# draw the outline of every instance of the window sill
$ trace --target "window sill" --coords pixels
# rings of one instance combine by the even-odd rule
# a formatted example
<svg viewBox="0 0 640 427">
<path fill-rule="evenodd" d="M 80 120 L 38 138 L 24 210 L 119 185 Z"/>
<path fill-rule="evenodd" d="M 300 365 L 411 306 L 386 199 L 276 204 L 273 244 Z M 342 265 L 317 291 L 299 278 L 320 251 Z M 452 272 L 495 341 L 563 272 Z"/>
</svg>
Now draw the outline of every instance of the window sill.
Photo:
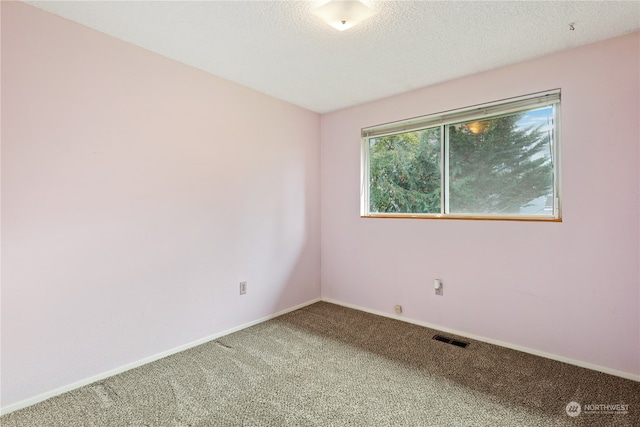
<svg viewBox="0 0 640 427">
<path fill-rule="evenodd" d="M 382 214 L 377 214 L 361 215 L 361 218 L 367 218 L 418 219 L 441 220 L 464 220 L 513 221 L 536 222 L 562 222 L 562 218 L 558 218 L 550 216 L 527 216 L 523 215 L 515 216 L 493 216 L 489 215 L 485 216 L 479 215 L 463 215 L 449 214 L 445 215 L 437 214 L 399 214 L 386 213 Z"/>
</svg>

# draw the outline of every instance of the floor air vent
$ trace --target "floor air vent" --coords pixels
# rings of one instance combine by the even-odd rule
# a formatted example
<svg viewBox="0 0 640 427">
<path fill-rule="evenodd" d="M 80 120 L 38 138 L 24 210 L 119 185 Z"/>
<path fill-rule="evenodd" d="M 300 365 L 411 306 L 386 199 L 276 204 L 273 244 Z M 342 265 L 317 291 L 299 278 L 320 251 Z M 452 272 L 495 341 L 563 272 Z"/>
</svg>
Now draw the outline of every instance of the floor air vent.
<svg viewBox="0 0 640 427">
<path fill-rule="evenodd" d="M 435 340 L 454 345 L 460 347 L 465 348 L 470 344 L 467 342 L 465 342 L 439 335 L 436 335 L 432 338 Z"/>
</svg>

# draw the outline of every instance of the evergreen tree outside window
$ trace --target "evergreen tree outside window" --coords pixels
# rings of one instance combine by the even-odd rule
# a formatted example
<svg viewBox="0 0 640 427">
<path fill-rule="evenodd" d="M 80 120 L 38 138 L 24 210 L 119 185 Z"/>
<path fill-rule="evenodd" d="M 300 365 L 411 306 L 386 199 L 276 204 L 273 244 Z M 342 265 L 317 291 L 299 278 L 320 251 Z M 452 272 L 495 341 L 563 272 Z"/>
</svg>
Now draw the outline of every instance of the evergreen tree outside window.
<svg viewBox="0 0 640 427">
<path fill-rule="evenodd" d="M 362 216 L 389 216 L 560 220 L 558 181 L 558 127 L 560 91 L 551 91 L 544 93 L 363 129 L 363 163 Z"/>
</svg>

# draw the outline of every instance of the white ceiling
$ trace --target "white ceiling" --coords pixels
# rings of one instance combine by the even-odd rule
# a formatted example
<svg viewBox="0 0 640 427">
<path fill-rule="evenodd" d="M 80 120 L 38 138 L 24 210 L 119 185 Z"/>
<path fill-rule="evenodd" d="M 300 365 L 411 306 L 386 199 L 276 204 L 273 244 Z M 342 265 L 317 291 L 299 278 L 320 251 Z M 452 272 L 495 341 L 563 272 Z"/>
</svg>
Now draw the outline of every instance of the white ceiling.
<svg viewBox="0 0 640 427">
<path fill-rule="evenodd" d="M 369 1 L 378 14 L 342 33 L 327 25 L 311 12 L 321 1 L 237 1 L 68 1 L 26 1 L 32 5 L 67 18 L 165 56 L 319 113 L 324 113 L 572 47 L 640 30 L 640 1 Z"/>
</svg>

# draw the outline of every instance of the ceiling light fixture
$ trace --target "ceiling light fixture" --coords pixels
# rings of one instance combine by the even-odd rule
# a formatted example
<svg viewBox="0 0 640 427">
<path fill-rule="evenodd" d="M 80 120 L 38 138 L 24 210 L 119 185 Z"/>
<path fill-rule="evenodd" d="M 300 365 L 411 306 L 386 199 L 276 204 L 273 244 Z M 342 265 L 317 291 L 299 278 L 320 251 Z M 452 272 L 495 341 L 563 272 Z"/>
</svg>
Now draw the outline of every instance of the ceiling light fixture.
<svg viewBox="0 0 640 427">
<path fill-rule="evenodd" d="M 465 124 L 464 126 L 472 133 L 477 135 L 482 133 L 490 126 L 490 122 L 488 121 L 476 121 L 478 122 L 473 122 Z"/>
<path fill-rule="evenodd" d="M 376 12 L 370 8 L 371 7 L 362 1 L 354 0 L 330 0 L 314 10 L 313 12 L 327 23 L 338 30 L 343 31 L 352 27 L 357 24 L 374 15 Z"/>
</svg>

